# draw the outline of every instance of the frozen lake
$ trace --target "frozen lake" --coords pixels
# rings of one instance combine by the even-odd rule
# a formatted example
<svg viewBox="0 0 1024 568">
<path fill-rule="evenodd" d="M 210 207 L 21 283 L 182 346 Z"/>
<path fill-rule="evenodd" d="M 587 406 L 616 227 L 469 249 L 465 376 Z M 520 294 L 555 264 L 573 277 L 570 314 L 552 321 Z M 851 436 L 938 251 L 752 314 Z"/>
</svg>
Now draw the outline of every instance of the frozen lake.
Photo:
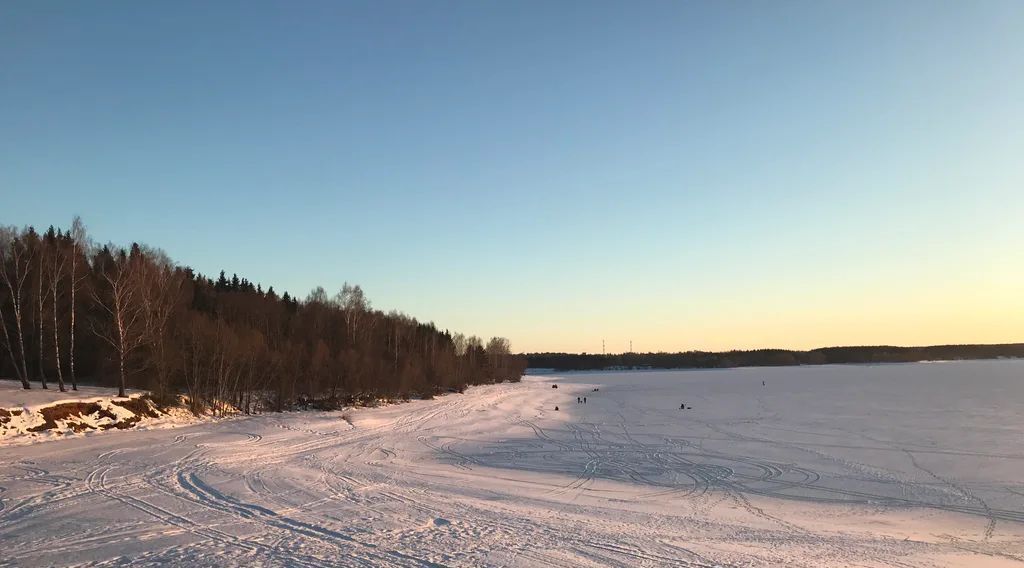
<svg viewBox="0 0 1024 568">
<path fill-rule="evenodd" d="M 345 413 L 294 413 L 237 419 L 167 430 L 117 432 L 25 446 L 0 446 L 0 565 L 130 565 L 160 564 L 304 566 L 331 564 L 366 566 L 1024 566 L 1024 360 L 885 365 L 575 374 L 526 378 L 523 383 L 472 388 L 464 395 Z"/>
</svg>

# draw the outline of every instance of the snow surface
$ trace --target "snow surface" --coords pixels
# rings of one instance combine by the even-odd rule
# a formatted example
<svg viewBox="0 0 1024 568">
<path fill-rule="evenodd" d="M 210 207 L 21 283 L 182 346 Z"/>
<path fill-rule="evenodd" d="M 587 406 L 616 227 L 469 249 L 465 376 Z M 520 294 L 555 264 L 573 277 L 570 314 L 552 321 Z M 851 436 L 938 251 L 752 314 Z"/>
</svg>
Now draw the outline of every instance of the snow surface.
<svg viewBox="0 0 1024 568">
<path fill-rule="evenodd" d="M 8 379 L 0 379 L 0 408 L 17 408 L 30 407 L 34 408 L 60 402 L 88 402 L 115 397 L 117 393 L 117 388 L 86 386 L 79 386 L 77 391 L 72 391 L 70 385 L 66 385 L 67 392 L 59 392 L 55 381 L 50 381 L 49 389 L 41 389 L 39 381 L 32 381 L 30 390 L 23 389 L 19 381 Z M 140 395 L 144 392 L 130 389 L 125 392 L 130 396 Z"/>
<path fill-rule="evenodd" d="M 0 565 L 479 566 L 1024 566 L 1024 361 L 984 361 L 959 363 L 579 374 L 527 378 L 522 384 L 488 385 L 434 400 L 340 413 L 286 413 L 160 430 L 129 431 L 0 448 Z"/>
</svg>

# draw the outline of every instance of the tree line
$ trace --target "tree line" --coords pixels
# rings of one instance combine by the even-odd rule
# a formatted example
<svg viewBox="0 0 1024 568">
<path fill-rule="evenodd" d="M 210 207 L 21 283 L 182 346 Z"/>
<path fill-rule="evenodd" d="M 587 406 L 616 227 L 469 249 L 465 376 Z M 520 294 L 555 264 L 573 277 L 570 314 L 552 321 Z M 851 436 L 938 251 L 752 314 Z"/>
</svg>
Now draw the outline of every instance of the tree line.
<svg viewBox="0 0 1024 568">
<path fill-rule="evenodd" d="M 512 354 L 508 340 L 497 336 L 485 342 L 478 337 L 449 332 L 400 312 L 375 310 L 359 285 L 343 284 L 334 295 L 318 286 L 303 300 L 222 271 L 215 280 L 175 263 L 162 250 L 135 243 L 128 247 L 93 244 L 81 220 L 76 217 L 68 230 L 51 227 L 41 234 L 33 228 L 0 227 L 0 376 L 13 377 L 23 386 L 77 390 L 81 381 L 117 386 L 121 397 L 131 388 L 150 390 L 159 398 L 184 394 L 194 410 L 232 406 L 243 411 L 279 410 L 296 405 L 326 408 L 382 398 L 429 396 L 471 385 L 520 379 L 527 360 Z"/>
<path fill-rule="evenodd" d="M 995 344 L 991 345 L 944 345 L 917 347 L 874 346 L 827 347 L 804 351 L 776 349 L 738 350 L 719 352 L 692 351 L 673 353 L 631 353 L 611 354 L 531 353 L 526 355 L 529 367 L 561 371 L 576 370 L 634 369 L 723 368 L 757 366 L 779 366 L 835 364 L 898 363 L 944 360 L 991 359 L 1005 357 L 1024 358 L 1024 344 Z"/>
</svg>

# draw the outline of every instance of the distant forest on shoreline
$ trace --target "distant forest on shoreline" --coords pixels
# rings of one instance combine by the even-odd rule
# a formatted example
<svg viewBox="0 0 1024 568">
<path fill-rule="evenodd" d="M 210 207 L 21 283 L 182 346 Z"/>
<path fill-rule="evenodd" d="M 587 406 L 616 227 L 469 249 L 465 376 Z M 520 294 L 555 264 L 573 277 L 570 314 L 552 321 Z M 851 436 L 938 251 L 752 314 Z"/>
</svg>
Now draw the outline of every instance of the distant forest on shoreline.
<svg viewBox="0 0 1024 568">
<path fill-rule="evenodd" d="M 1024 358 L 1024 343 L 982 345 L 943 345 L 916 347 L 876 346 L 825 347 L 806 351 L 775 349 L 739 350 L 719 352 L 692 351 L 673 353 L 630 353 L 612 354 L 526 353 L 529 368 L 561 371 L 588 370 L 720 368 L 760 366 L 787 366 L 833 364 L 898 363 L 928 361 L 1010 358 Z"/>
</svg>

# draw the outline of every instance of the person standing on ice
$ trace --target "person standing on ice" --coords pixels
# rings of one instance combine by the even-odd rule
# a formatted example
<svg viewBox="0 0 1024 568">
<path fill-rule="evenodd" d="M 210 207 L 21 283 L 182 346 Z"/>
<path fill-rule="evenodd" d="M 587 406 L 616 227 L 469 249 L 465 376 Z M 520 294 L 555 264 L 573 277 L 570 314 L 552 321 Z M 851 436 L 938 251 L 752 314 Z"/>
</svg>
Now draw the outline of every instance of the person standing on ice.
<svg viewBox="0 0 1024 568">
<path fill-rule="evenodd" d="M 587 402 L 587 401 L 586 397 L 583 397 L 583 403 L 586 404 Z"/>
</svg>

